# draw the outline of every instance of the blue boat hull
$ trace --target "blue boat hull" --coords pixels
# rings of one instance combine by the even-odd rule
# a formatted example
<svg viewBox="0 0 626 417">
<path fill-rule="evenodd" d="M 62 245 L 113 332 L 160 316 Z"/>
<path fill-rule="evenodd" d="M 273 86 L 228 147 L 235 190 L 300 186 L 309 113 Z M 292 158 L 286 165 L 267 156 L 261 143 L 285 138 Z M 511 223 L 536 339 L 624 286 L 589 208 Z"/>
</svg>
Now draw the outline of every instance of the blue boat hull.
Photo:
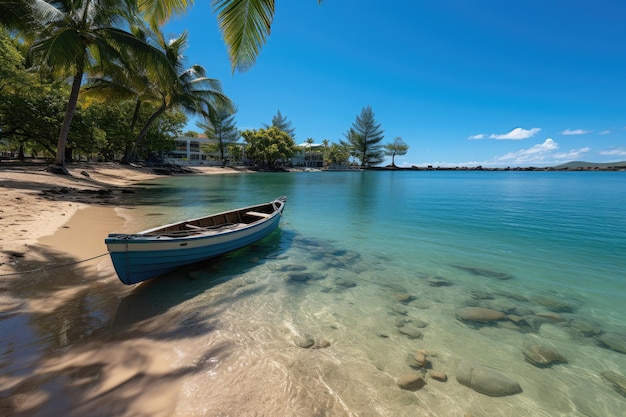
<svg viewBox="0 0 626 417">
<path fill-rule="evenodd" d="M 278 227 L 282 214 L 282 204 L 275 212 L 253 223 L 231 230 L 205 235 L 201 234 L 181 237 L 144 235 L 148 231 L 133 235 L 111 234 L 105 241 L 110 253 L 113 264 L 118 276 L 123 283 L 129 285 L 138 283 L 174 270 L 182 266 L 209 259 L 229 252 L 256 242 L 268 235 Z"/>
</svg>

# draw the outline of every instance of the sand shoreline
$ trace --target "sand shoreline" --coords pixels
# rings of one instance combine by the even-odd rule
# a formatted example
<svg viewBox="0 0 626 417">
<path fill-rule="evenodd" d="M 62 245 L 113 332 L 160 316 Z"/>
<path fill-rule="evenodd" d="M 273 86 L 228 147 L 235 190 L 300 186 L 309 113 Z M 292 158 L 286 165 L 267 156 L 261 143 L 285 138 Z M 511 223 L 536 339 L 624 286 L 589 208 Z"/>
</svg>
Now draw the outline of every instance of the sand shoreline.
<svg viewBox="0 0 626 417">
<path fill-rule="evenodd" d="M 52 235 L 72 218 L 77 211 L 92 206 L 103 206 L 113 208 L 122 202 L 124 194 L 139 182 L 156 178 L 160 176 L 149 168 L 138 168 L 111 163 L 77 163 L 68 165 L 69 176 L 51 174 L 45 170 L 46 166 L 42 164 L 24 164 L 2 163 L 0 167 L 0 185 L 3 196 L 3 204 L 0 208 L 0 274 L 14 272 L 20 261 L 27 257 L 31 246 L 35 245 L 40 238 Z M 202 175 L 232 173 L 241 172 L 227 168 L 204 167 L 193 167 L 194 171 Z"/>
</svg>

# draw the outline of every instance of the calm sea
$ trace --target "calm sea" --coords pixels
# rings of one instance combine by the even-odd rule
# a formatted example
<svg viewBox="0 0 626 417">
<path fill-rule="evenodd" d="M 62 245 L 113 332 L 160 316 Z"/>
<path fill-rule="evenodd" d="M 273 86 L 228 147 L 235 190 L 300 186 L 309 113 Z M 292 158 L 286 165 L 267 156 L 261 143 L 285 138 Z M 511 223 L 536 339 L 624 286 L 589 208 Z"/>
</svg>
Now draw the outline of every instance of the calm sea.
<svg viewBox="0 0 626 417">
<path fill-rule="evenodd" d="M 201 328 L 211 322 L 199 341 L 177 345 L 181 365 L 200 361 L 203 371 L 185 380 L 185 396 L 179 403 L 180 415 L 292 415 L 297 416 L 365 415 L 414 416 L 626 416 L 626 398 L 606 375 L 607 371 L 626 377 L 626 172 L 594 172 L 366 171 L 334 172 L 268 173 L 174 177 L 147 183 L 133 199 L 132 231 L 203 214 L 265 202 L 286 194 L 288 199 L 280 230 L 254 246 L 179 273 L 177 285 L 172 278 L 139 287 L 132 296 L 149 304 L 156 292 L 182 322 Z M 463 360 L 489 367 L 520 384 L 522 393 L 494 398 L 477 392 L 457 382 L 457 367 Z M 426 350 L 430 369 L 447 373 L 447 383 L 425 376 L 427 386 L 417 391 L 401 390 L 394 381 L 407 373 L 421 373 L 410 359 L 417 350 Z M 486 323 L 458 320 L 459 308 L 482 307 L 506 313 L 506 319 Z M 538 345 L 550 349 L 554 363 L 536 367 L 523 354 Z"/>
</svg>

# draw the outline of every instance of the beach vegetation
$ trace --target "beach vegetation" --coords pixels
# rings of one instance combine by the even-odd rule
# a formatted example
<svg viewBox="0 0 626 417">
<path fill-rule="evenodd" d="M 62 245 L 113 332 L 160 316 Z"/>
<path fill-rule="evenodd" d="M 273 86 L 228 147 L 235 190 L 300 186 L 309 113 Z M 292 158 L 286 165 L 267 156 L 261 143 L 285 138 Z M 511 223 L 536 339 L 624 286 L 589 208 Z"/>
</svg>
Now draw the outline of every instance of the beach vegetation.
<svg viewBox="0 0 626 417">
<path fill-rule="evenodd" d="M 37 36 L 29 46 L 29 58 L 34 67 L 58 79 L 71 79 L 71 88 L 62 124 L 57 141 L 57 147 L 54 165 L 50 167 L 53 172 L 68 173 L 65 167 L 67 142 L 84 76 L 95 65 L 103 66 L 107 63 L 123 59 L 128 50 L 144 61 L 147 68 L 156 70 L 158 74 L 166 75 L 169 68 L 164 55 L 157 48 L 122 28 L 139 22 L 135 4 L 122 0 L 85 0 L 50 2 L 38 0 L 28 2 L 31 8 L 32 23 L 38 29 L 27 34 Z"/>
<path fill-rule="evenodd" d="M 346 146 L 343 144 L 332 143 L 329 147 L 325 159 L 328 165 L 343 165 L 348 162 L 351 155 L 350 151 L 350 147 Z"/>
<path fill-rule="evenodd" d="M 393 142 L 387 144 L 383 146 L 384 152 L 386 156 L 392 156 L 392 161 L 391 166 L 396 168 L 395 161 L 395 156 L 400 156 L 405 155 L 408 151 L 409 145 L 404 142 L 401 137 L 396 137 Z"/>
<path fill-rule="evenodd" d="M 384 159 L 384 151 L 380 143 L 384 137 L 384 130 L 381 130 L 381 125 L 376 122 L 374 113 L 371 106 L 366 106 L 356 118 L 351 127 L 345 134 L 346 141 L 341 141 L 342 145 L 350 149 L 351 155 L 360 161 L 361 167 L 370 167 L 380 164 Z"/>
<path fill-rule="evenodd" d="M 291 136 L 276 127 L 269 127 L 268 129 L 250 130 L 246 130 L 240 133 L 245 142 L 245 150 L 246 158 L 253 161 L 255 165 L 260 167 L 275 168 L 279 160 L 285 162 L 293 156 L 296 151 L 296 146 L 294 141 Z"/>
</svg>

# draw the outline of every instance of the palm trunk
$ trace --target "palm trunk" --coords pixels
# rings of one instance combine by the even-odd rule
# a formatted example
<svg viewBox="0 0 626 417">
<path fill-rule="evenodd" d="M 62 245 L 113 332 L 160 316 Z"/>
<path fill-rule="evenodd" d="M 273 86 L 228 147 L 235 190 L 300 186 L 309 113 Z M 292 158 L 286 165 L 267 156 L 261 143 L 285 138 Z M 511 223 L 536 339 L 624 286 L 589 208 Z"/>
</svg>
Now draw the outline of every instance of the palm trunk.
<svg viewBox="0 0 626 417">
<path fill-rule="evenodd" d="M 124 156 L 120 162 L 123 164 L 129 164 L 131 161 L 141 140 L 145 137 L 149 128 L 156 120 L 166 109 L 166 105 L 164 103 L 156 112 L 152 114 L 146 123 L 144 127 L 136 139 L 128 153 Z"/>
<path fill-rule="evenodd" d="M 83 62 L 80 57 L 77 61 L 77 69 L 73 81 L 70 95 L 62 127 L 58 138 L 56 155 L 54 164 L 57 167 L 51 167 L 51 171 L 58 173 L 68 174 L 68 173 L 65 167 L 65 152 L 71 124 L 76 108 L 83 76 Z"/>
</svg>

